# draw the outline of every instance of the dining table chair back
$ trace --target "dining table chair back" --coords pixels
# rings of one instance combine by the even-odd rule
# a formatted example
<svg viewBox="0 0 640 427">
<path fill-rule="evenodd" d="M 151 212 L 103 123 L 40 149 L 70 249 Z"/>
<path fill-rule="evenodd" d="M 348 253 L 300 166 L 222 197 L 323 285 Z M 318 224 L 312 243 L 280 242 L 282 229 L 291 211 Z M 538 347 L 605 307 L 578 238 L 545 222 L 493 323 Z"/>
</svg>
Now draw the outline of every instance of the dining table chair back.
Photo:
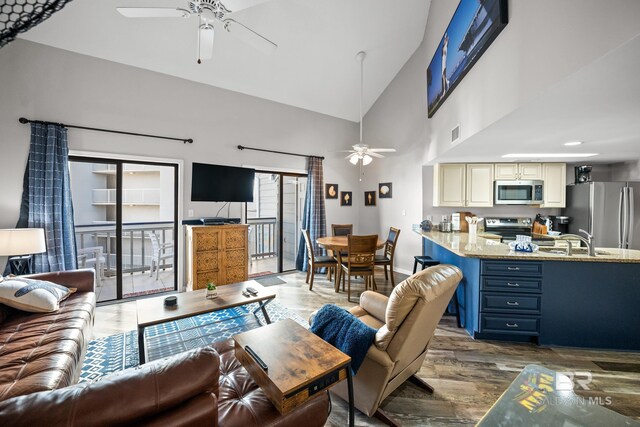
<svg viewBox="0 0 640 427">
<path fill-rule="evenodd" d="M 348 284 L 347 288 L 348 300 L 351 303 L 350 294 L 351 276 L 362 276 L 365 281 L 365 290 L 370 289 L 375 289 L 375 282 L 373 277 L 375 264 L 375 255 L 378 239 L 378 235 L 365 235 L 361 236 L 355 235 L 348 235 L 348 248 L 346 260 L 341 266 L 343 273 L 346 273 Z M 343 274 L 343 281 L 345 280 Z"/>
<path fill-rule="evenodd" d="M 351 234 L 353 234 L 353 224 L 333 224 L 331 225 L 332 229 L 332 232 L 333 236 L 347 236 Z"/>
<path fill-rule="evenodd" d="M 309 230 L 304 229 L 301 230 L 304 237 L 307 251 L 308 268 L 305 282 L 309 284 L 309 290 L 312 290 L 315 273 L 316 268 L 326 267 L 330 276 L 331 270 L 336 268 L 337 262 L 332 256 L 316 256 L 314 250 L 310 235 Z"/>
<path fill-rule="evenodd" d="M 376 256 L 375 263 L 377 265 L 384 266 L 385 280 L 389 280 L 388 273 L 388 268 L 391 272 L 391 282 L 393 287 L 395 287 L 394 268 L 393 266 L 394 262 L 394 257 L 398 239 L 401 230 L 394 227 L 390 227 L 389 233 L 385 244 L 383 256 Z"/>
</svg>

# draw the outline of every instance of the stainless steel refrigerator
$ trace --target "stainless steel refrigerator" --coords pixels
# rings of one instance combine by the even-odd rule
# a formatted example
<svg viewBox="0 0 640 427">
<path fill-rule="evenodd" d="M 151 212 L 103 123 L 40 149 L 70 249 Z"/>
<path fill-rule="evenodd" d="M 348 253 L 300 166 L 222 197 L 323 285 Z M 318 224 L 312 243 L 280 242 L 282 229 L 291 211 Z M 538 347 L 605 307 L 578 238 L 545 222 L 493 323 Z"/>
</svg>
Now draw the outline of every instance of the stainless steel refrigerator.
<svg viewBox="0 0 640 427">
<path fill-rule="evenodd" d="M 595 246 L 600 248 L 607 247 L 613 248 L 640 249 L 640 182 L 591 182 L 567 186 L 566 203 L 566 208 L 562 210 L 562 214 L 570 217 L 568 229 L 571 234 L 580 234 L 579 229 L 585 230 L 592 234 Z"/>
</svg>

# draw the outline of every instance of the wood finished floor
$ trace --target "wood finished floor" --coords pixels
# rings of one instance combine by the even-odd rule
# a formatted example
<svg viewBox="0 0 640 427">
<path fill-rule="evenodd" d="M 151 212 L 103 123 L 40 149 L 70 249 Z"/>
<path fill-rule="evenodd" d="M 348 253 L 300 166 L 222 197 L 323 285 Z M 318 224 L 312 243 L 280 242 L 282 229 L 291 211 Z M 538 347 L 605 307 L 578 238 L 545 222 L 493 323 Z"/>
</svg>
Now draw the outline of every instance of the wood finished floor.
<svg viewBox="0 0 640 427">
<path fill-rule="evenodd" d="M 418 375 L 434 386 L 435 392 L 431 396 L 409 383 L 403 384 L 383 402 L 382 408 L 402 424 L 408 426 L 431 426 L 474 425 L 500 396 L 526 364 L 534 363 L 558 371 L 589 371 L 594 378 L 589 391 L 578 391 L 581 396 L 611 397 L 610 409 L 640 421 L 640 353 L 586 350 L 567 348 L 546 348 L 525 344 L 472 340 L 464 330 L 456 328 L 455 317 L 445 316 L 440 323 L 426 359 Z M 328 302 L 347 308 L 355 305 L 347 301 L 346 292 L 335 293 L 332 286 L 323 275 L 317 275 L 312 292 L 308 288 L 303 273 L 279 276 L 288 283 L 271 287 L 277 290 L 277 301 L 306 319 L 312 312 Z M 97 307 L 94 336 L 103 336 L 136 329 L 135 302 Z M 333 409 L 326 426 L 346 426 L 347 404 L 337 397 L 332 396 Z M 384 424 L 356 412 L 356 426 L 379 426 Z M 379 292 L 389 295 L 391 286 L 380 272 L 376 277 Z M 356 300 L 363 286 L 361 280 L 352 283 L 352 290 L 358 290 L 351 299 Z M 396 273 L 397 282 L 404 277 Z"/>
</svg>

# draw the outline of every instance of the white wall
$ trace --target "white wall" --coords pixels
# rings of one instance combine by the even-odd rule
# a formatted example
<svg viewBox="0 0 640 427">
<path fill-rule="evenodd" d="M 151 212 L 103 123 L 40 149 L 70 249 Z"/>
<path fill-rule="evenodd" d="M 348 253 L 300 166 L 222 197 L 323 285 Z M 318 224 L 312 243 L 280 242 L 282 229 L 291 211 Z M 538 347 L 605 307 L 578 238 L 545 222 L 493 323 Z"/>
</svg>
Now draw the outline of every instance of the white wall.
<svg viewBox="0 0 640 427">
<path fill-rule="evenodd" d="M 237 150 L 237 144 L 307 154 L 324 155 L 325 182 L 338 182 L 344 189 L 357 180 L 356 170 L 342 159 L 343 155 L 334 151 L 346 149 L 357 140 L 357 125 L 351 122 L 253 97 L 21 40 L 17 40 L 0 49 L 0 151 L 3 165 L 0 169 L 0 180 L 3 184 L 3 196 L 0 205 L 0 228 L 12 228 L 18 219 L 23 175 L 28 153 L 30 128 L 17 122 L 20 115 L 27 118 L 195 139 L 191 144 L 69 129 L 69 149 L 184 160 L 183 201 L 184 213 L 193 208 L 195 217 L 212 216 L 218 209 L 218 203 L 190 202 L 191 166 L 192 161 L 239 166 L 245 164 L 291 169 L 306 169 L 304 158 Z M 362 201 L 355 192 L 354 208 L 343 208 L 327 202 L 327 222 L 357 222 L 357 203 Z M 231 216 L 241 216 L 241 204 L 235 203 L 231 210 Z"/>
<path fill-rule="evenodd" d="M 531 100 L 559 81 L 629 40 L 640 32 L 640 2 L 636 0 L 545 0 L 527 1 L 509 1 L 509 23 L 430 120 L 428 160 L 433 160 L 450 148 L 450 131 L 459 123 L 461 127 L 461 137 L 463 141 Z M 424 41 L 426 54 L 423 58 L 423 65 L 425 69 L 437 47 L 458 3 L 446 0 L 432 0 Z M 415 90 L 424 95 L 426 83 Z"/>
</svg>

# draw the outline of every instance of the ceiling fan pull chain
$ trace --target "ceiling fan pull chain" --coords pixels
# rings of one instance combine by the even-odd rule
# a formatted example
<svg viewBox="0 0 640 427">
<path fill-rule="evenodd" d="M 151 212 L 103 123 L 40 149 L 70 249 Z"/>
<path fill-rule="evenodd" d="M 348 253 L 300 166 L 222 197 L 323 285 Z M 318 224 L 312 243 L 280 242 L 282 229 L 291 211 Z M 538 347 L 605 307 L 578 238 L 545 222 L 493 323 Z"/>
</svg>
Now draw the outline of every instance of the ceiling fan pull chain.
<svg viewBox="0 0 640 427">
<path fill-rule="evenodd" d="M 363 118 L 363 71 L 364 53 L 363 51 L 360 61 L 360 143 L 362 143 L 363 139 L 363 122 L 362 124 Z"/>
<path fill-rule="evenodd" d="M 200 64 L 201 64 L 201 57 L 200 59 L 201 53 L 201 46 L 200 48 L 201 40 L 201 33 L 202 19 L 201 15 L 198 15 L 198 41 L 197 45 L 198 55 L 197 63 Z"/>
</svg>

